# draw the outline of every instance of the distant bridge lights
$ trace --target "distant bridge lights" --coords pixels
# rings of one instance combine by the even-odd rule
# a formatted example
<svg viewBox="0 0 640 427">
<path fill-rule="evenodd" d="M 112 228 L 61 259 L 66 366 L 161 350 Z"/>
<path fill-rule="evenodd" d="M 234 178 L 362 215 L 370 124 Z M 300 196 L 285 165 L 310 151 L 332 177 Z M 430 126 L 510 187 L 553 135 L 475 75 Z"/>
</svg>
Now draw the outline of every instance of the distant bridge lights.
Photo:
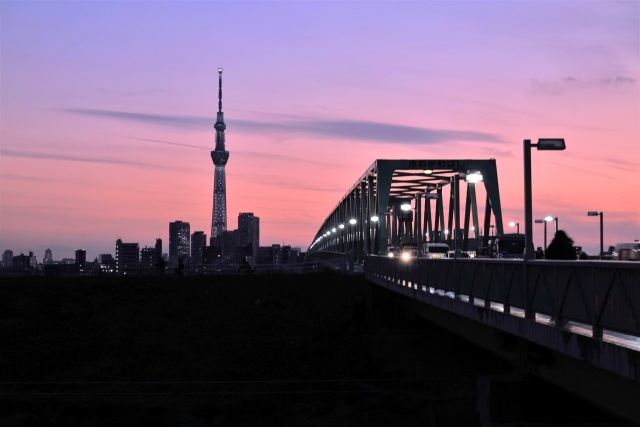
<svg viewBox="0 0 640 427">
<path fill-rule="evenodd" d="M 379 217 L 377 215 L 373 215 L 371 218 L 371 221 L 375 223 L 379 221 Z"/>
<path fill-rule="evenodd" d="M 518 222 L 514 222 L 512 221 L 507 224 L 511 227 L 514 227 L 515 225 L 516 229 L 517 234 L 521 234 L 519 232 L 519 224 Z"/>
<path fill-rule="evenodd" d="M 600 250 L 599 259 L 603 259 L 604 254 L 603 245 L 603 212 L 591 211 L 590 211 L 586 214 L 589 216 L 599 216 L 600 218 Z"/>
<path fill-rule="evenodd" d="M 356 224 L 357 220 L 353 218 L 349 220 L 349 223 L 352 225 Z"/>
<path fill-rule="evenodd" d="M 532 192 L 531 165 L 531 147 L 535 147 L 539 150 L 566 150 L 566 145 L 563 138 L 540 138 L 536 144 L 532 144 L 530 139 L 525 139 L 523 142 L 524 175 L 524 192 L 525 224 L 525 261 L 535 259 L 534 249 L 532 236 L 533 236 Z M 533 313 L 527 313 L 528 316 Z"/>
<path fill-rule="evenodd" d="M 403 203 L 400 207 L 402 211 L 410 211 L 411 209 L 411 204 L 409 203 Z"/>
</svg>

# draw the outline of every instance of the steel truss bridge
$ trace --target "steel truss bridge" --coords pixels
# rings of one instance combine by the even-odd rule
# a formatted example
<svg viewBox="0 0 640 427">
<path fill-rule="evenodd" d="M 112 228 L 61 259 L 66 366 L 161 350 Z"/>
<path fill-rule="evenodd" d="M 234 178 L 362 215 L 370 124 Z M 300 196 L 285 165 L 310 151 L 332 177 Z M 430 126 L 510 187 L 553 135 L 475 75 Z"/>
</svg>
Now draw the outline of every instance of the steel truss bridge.
<svg viewBox="0 0 640 427">
<path fill-rule="evenodd" d="M 408 243 L 420 246 L 424 241 L 447 242 L 452 249 L 470 250 L 486 246 L 493 224 L 496 236 L 504 233 L 495 159 L 485 160 L 376 160 L 355 183 L 325 219 L 308 250 L 305 261 L 309 263 L 346 266 L 348 262 L 360 264 L 368 281 L 394 292 L 413 311 L 511 362 L 523 372 L 536 375 L 595 404 L 640 427 L 640 263 L 623 261 L 594 261 L 510 260 L 485 258 L 415 259 L 407 261 L 386 256 L 387 247 Z M 478 210 L 485 212 L 481 224 L 478 220 Z M 463 217 L 460 201 L 465 200 Z"/>
<path fill-rule="evenodd" d="M 376 160 L 344 196 L 323 223 L 308 250 L 309 255 L 324 252 L 352 252 L 355 258 L 362 260 L 366 255 L 385 253 L 388 245 L 398 246 L 402 243 L 413 243 L 420 246 L 428 236 L 429 241 L 449 243 L 450 247 L 463 250 L 487 244 L 491 226 L 495 227 L 494 234 L 504 234 L 496 162 L 491 160 Z M 486 196 L 484 203 L 484 215 L 482 225 L 478 220 L 477 188 L 478 183 Z M 464 217 L 462 223 L 460 204 L 463 193 L 465 198 Z"/>
</svg>

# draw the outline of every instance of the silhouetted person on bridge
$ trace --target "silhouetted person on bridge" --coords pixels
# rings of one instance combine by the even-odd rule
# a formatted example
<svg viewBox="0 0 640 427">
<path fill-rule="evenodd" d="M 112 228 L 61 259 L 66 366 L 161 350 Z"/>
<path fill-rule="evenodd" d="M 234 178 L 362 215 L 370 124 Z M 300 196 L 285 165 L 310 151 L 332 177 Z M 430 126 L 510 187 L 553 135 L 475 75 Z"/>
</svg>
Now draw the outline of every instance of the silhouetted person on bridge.
<svg viewBox="0 0 640 427">
<path fill-rule="evenodd" d="M 576 252 L 573 246 L 574 241 L 562 230 L 557 230 L 553 239 L 549 245 L 545 254 L 545 259 L 568 260 L 576 260 Z"/>
</svg>

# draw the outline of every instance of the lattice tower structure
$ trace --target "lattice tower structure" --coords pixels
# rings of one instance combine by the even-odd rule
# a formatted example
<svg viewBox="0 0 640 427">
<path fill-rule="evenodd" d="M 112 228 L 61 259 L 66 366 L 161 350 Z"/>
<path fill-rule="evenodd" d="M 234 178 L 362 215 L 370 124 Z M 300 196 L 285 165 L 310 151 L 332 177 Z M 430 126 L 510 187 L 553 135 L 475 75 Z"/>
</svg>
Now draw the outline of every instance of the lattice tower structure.
<svg viewBox="0 0 640 427">
<path fill-rule="evenodd" d="M 213 240 L 222 236 L 227 229 L 226 190 L 226 176 L 225 167 L 229 157 L 229 153 L 225 148 L 225 133 L 226 125 L 224 122 L 224 115 L 222 111 L 222 68 L 218 68 L 219 80 L 219 96 L 217 118 L 214 127 L 216 131 L 216 139 L 215 150 L 211 151 L 211 156 L 214 166 L 214 182 L 213 195 L 212 218 L 210 238 Z"/>
</svg>

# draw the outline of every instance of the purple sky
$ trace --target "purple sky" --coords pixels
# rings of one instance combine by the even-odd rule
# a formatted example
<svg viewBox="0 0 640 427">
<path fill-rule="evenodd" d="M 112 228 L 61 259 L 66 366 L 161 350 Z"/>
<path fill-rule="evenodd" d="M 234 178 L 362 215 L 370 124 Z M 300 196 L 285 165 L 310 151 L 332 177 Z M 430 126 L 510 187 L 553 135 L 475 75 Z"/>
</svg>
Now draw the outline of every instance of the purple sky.
<svg viewBox="0 0 640 427">
<path fill-rule="evenodd" d="M 260 218 L 261 246 L 277 243 L 307 248 L 325 217 L 366 168 L 377 158 L 496 158 L 505 221 L 524 222 L 522 139 L 565 137 L 566 152 L 532 152 L 534 218 L 558 216 L 561 227 L 592 255 L 599 251 L 599 221 L 586 211 L 604 211 L 604 246 L 640 238 L 640 2 L 636 1 L 340 1 L 228 1 L 1 1 L 0 6 L 1 65 L 0 72 L 0 251 L 34 252 L 40 262 L 46 248 L 52 248 L 54 259 L 73 257 L 74 249 L 86 248 L 88 259 L 114 251 L 117 238 L 151 247 L 159 236 L 168 248 L 168 222 L 179 220 L 191 223 L 191 231 L 210 231 L 214 168 L 209 153 L 215 147 L 215 115 L 217 108 L 217 67 L 223 67 L 223 107 L 226 124 L 228 229 L 236 229 L 238 212 L 252 212 Z M 534 245 L 542 245 L 542 227 L 534 226 Z"/>
</svg>

